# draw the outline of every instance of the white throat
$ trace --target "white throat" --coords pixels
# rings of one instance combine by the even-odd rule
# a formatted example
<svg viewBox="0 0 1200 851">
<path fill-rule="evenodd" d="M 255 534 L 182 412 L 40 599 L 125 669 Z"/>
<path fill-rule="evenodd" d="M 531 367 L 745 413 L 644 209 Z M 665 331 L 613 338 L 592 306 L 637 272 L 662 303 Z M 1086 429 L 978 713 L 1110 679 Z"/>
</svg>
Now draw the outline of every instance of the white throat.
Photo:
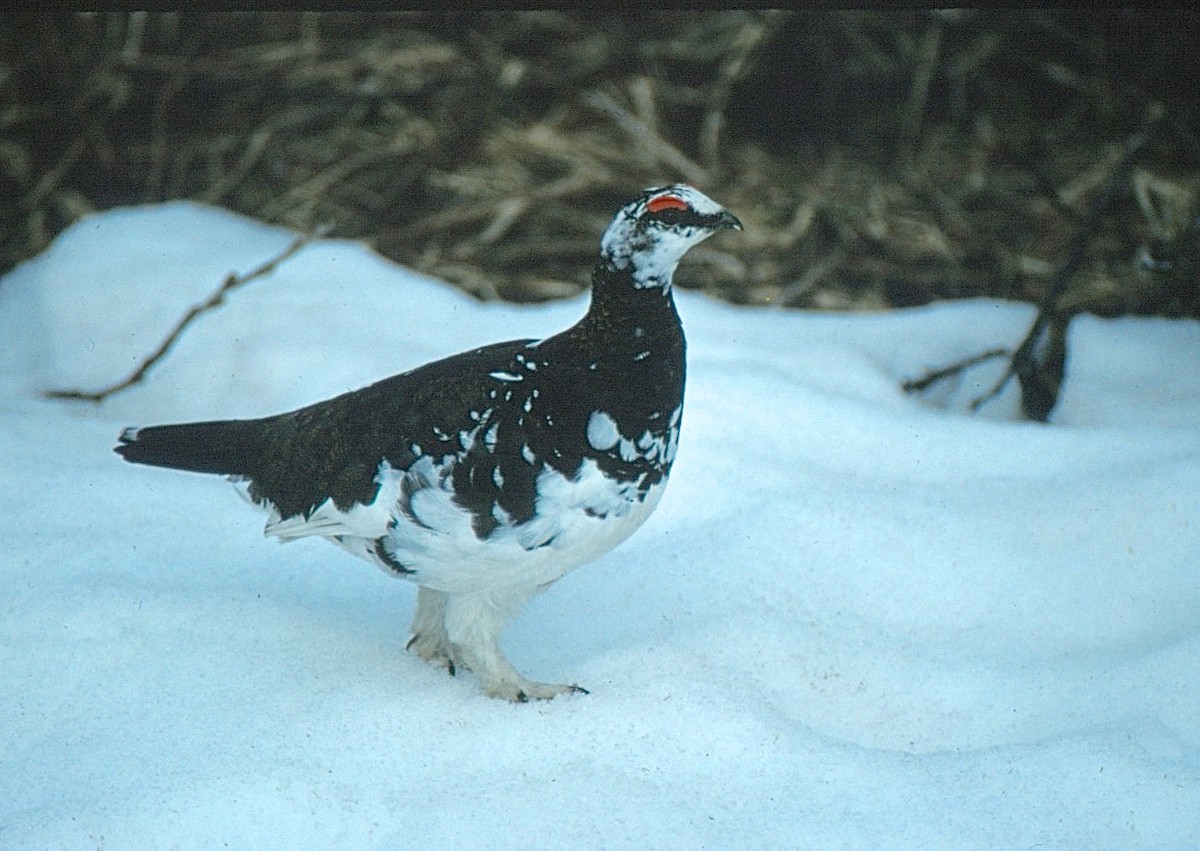
<svg viewBox="0 0 1200 851">
<path fill-rule="evenodd" d="M 618 270 L 630 270 L 634 286 L 640 289 L 661 288 L 664 292 L 671 287 L 673 275 L 680 261 L 689 249 L 709 236 L 712 232 L 699 228 L 688 228 L 681 232 L 663 230 L 637 231 L 637 221 L 621 216 L 606 230 L 601 247 L 602 255 Z"/>
</svg>

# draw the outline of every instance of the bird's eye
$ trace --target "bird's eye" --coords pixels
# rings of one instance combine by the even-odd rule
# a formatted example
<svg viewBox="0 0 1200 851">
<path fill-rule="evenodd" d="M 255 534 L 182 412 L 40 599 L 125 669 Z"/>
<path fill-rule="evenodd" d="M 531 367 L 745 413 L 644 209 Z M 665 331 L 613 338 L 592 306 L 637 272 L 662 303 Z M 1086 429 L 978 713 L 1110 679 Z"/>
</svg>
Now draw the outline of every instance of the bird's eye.
<svg viewBox="0 0 1200 851">
<path fill-rule="evenodd" d="M 678 209 L 673 207 L 669 207 L 660 211 L 650 213 L 650 219 L 663 225 L 672 226 L 683 224 L 687 211 Z"/>
</svg>

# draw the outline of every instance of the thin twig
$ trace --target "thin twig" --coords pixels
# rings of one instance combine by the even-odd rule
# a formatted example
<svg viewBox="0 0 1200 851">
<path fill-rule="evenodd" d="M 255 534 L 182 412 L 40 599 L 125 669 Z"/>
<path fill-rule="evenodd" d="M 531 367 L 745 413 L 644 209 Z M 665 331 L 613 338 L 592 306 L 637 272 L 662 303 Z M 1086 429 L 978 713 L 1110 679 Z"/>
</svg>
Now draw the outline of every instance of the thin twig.
<svg viewBox="0 0 1200 851">
<path fill-rule="evenodd" d="M 203 46 L 202 35 L 196 34 L 182 55 L 180 60 L 155 95 L 152 130 L 149 137 L 150 161 L 144 187 L 144 197 L 146 201 L 158 200 L 166 171 L 171 137 L 168 125 L 168 109 L 172 101 L 186 89 L 194 74 L 192 62 Z"/>
<path fill-rule="evenodd" d="M 1011 356 L 1011 350 L 1004 348 L 994 348 L 981 353 L 951 365 L 935 370 L 929 370 L 922 378 L 906 380 L 900 387 L 907 393 L 923 391 L 937 382 L 955 375 L 991 359 Z"/>
<path fill-rule="evenodd" d="M 679 149 L 663 138 L 643 121 L 628 111 L 610 96 L 597 90 L 585 94 L 583 99 L 586 104 L 609 115 L 622 130 L 652 151 L 659 161 L 674 168 L 689 182 L 704 186 L 708 181 L 708 174 L 706 170 L 684 154 Z"/>
<path fill-rule="evenodd" d="M 807 295 L 811 292 L 831 273 L 840 267 L 845 260 L 845 252 L 840 249 L 835 249 L 811 263 L 798 280 L 784 287 L 777 298 L 778 303 L 782 305 L 796 305 L 802 297 Z"/>
<path fill-rule="evenodd" d="M 46 391 L 46 398 L 86 401 L 97 403 L 144 380 L 148 372 L 163 358 L 191 324 L 203 314 L 221 305 L 230 292 L 253 280 L 267 275 L 311 242 L 326 235 L 331 228 L 323 225 L 310 233 L 298 235 L 281 253 L 245 274 L 229 274 L 223 282 L 206 300 L 190 307 L 156 349 L 144 358 L 131 374 L 122 380 L 98 390 L 63 389 Z"/>
<path fill-rule="evenodd" d="M 719 164 L 720 135 L 725 124 L 725 112 L 732 94 L 733 86 L 750 71 L 754 54 L 776 34 L 792 13 L 780 10 L 769 10 L 762 17 L 742 26 L 733 40 L 730 53 L 721 65 L 716 78 L 711 85 L 706 111 L 699 137 L 699 149 L 705 165 L 710 169 L 716 169 Z"/>
<path fill-rule="evenodd" d="M 899 153 L 899 159 L 902 166 L 911 164 L 927 103 L 930 89 L 941 53 L 941 44 L 943 28 L 941 19 L 934 15 L 932 23 L 926 30 L 918 47 L 915 66 L 908 96 L 901 118 Z"/>
<path fill-rule="evenodd" d="M 60 185 L 64 176 L 78 161 L 84 152 L 89 140 L 89 133 L 85 131 L 75 138 L 53 167 L 46 171 L 27 194 L 21 200 L 21 206 L 27 209 L 34 209 Z"/>
</svg>

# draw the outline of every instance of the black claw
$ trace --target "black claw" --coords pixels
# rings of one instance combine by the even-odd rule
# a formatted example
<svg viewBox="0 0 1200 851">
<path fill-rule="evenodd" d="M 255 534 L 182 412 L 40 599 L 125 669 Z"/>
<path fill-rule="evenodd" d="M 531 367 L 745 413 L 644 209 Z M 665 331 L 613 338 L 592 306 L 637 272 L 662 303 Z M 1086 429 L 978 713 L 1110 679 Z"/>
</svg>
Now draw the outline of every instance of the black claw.
<svg viewBox="0 0 1200 851">
<path fill-rule="evenodd" d="M 572 685 L 571 688 L 573 692 L 577 693 L 586 694 L 584 695 L 591 694 L 589 690 L 583 687 L 576 685 Z"/>
<path fill-rule="evenodd" d="M 456 676 L 456 667 L 454 661 L 448 658 L 447 663 L 447 668 L 450 676 Z"/>
<path fill-rule="evenodd" d="M 526 693 L 522 690 L 517 692 L 517 702 L 522 703 L 528 703 L 528 697 Z"/>
<path fill-rule="evenodd" d="M 419 635 L 414 634 L 406 644 L 404 650 L 409 651 L 413 645 L 418 639 Z"/>
</svg>

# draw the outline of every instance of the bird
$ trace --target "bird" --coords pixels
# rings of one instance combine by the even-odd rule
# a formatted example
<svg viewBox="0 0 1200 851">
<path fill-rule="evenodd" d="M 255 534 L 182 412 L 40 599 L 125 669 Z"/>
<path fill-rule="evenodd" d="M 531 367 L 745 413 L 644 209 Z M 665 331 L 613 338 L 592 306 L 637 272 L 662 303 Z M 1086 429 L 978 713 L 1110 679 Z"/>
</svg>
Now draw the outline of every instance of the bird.
<svg viewBox="0 0 1200 851">
<path fill-rule="evenodd" d="M 574 325 L 549 337 L 495 343 L 451 356 L 320 402 L 272 416 L 125 428 L 115 449 L 128 462 L 226 476 L 246 498 L 269 513 L 264 533 L 285 542 L 315 535 L 419 586 L 407 649 L 451 672 L 469 670 L 488 696 L 520 702 L 588 691 L 579 686 L 532 681 L 518 671 L 500 650 L 499 640 L 509 621 L 529 599 L 570 571 L 609 552 L 641 526 L 659 503 L 676 455 L 682 418 L 686 365 L 685 338 L 673 295 L 673 274 L 687 250 L 719 231 L 743 229 L 738 218 L 689 184 L 673 184 L 649 189 L 619 209 L 601 239 L 586 312 Z"/>
</svg>

